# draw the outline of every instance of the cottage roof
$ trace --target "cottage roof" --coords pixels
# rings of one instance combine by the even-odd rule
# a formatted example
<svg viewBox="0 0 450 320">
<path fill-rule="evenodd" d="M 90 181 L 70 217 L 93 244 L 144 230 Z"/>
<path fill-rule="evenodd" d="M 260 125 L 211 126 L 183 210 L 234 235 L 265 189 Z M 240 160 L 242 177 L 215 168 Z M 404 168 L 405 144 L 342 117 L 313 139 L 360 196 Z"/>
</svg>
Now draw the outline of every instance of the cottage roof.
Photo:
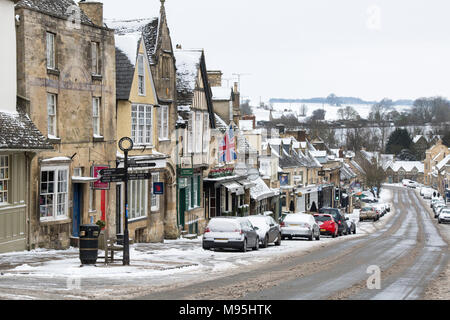
<svg viewBox="0 0 450 320">
<path fill-rule="evenodd" d="M 450 154 L 448 155 L 436 165 L 436 168 L 440 171 L 441 171 L 443 167 L 447 165 L 450 161 Z"/>
<path fill-rule="evenodd" d="M 198 77 L 199 69 L 203 52 L 202 50 L 177 50 L 175 53 L 177 73 L 177 98 L 179 105 L 183 104 L 188 105 L 192 104 L 192 101 L 196 84 Z"/>
<path fill-rule="evenodd" d="M 53 147 L 36 127 L 29 117 L 23 113 L 12 113 L 0 112 L 0 149 L 29 150 L 52 150 Z"/>
<path fill-rule="evenodd" d="M 394 172 L 398 172 L 402 167 L 406 172 L 410 172 L 415 168 L 416 168 L 418 172 L 423 173 L 424 171 L 424 165 L 422 162 L 418 161 L 394 161 L 396 162 L 391 162 L 388 168 L 391 168 Z"/>
<path fill-rule="evenodd" d="M 131 89 L 137 58 L 140 43 L 143 39 L 146 54 L 150 63 L 156 46 L 158 23 L 158 18 L 146 18 L 144 19 L 122 20 L 105 20 L 107 25 L 111 28 L 115 30 L 116 60 L 116 95 L 118 100 L 127 100 Z"/>
<path fill-rule="evenodd" d="M 16 8 L 24 8 L 50 15 L 60 18 L 64 19 L 68 19 L 72 13 L 71 6 L 78 6 L 74 1 L 70 0 L 21 0 L 16 4 Z M 97 27 L 82 10 L 80 8 L 80 15 L 81 23 L 96 27 Z"/>
</svg>

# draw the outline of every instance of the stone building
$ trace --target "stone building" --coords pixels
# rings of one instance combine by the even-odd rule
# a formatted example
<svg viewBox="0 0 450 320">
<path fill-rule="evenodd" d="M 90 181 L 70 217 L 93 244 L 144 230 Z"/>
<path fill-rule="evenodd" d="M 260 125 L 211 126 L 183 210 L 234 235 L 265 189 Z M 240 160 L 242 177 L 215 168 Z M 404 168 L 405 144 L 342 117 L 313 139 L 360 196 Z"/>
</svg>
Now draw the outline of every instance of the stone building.
<svg viewBox="0 0 450 320">
<path fill-rule="evenodd" d="M 18 93 L 30 101 L 27 112 L 32 120 L 53 146 L 54 151 L 41 153 L 31 162 L 30 202 L 31 210 L 30 247 L 67 248 L 71 243 L 76 246 L 79 235 L 79 224 L 105 220 L 107 232 L 115 232 L 116 192 L 114 185 L 106 186 L 96 183 L 99 168 L 115 167 L 116 163 L 115 61 L 114 31 L 105 27 L 103 23 L 102 4 L 95 2 L 80 2 L 79 6 L 71 0 L 22 0 L 17 3 L 15 12 L 17 21 Z"/>
<path fill-rule="evenodd" d="M 413 149 L 417 157 L 418 158 L 416 159 L 421 161 L 425 159 L 426 155 L 426 151 L 428 148 L 428 142 L 425 136 L 421 135 L 416 135 L 413 139 Z"/>
<path fill-rule="evenodd" d="M 211 89 L 208 80 L 205 58 L 203 50 L 179 50 L 175 51 L 177 75 L 177 98 L 178 112 L 180 116 L 180 122 L 187 123 L 186 129 L 176 130 L 178 135 L 176 139 L 179 143 L 177 151 L 178 159 L 177 163 L 178 197 L 177 202 L 178 216 L 178 224 L 182 230 L 191 234 L 197 233 L 205 227 L 207 214 L 205 206 L 205 200 L 203 186 L 203 179 L 207 177 L 210 164 L 210 151 L 211 131 L 216 128 Z"/>
<path fill-rule="evenodd" d="M 431 187 L 436 188 L 438 187 L 438 176 L 435 167 L 439 162 L 443 160 L 446 156 L 450 154 L 450 148 L 443 144 L 441 140 L 437 140 L 437 142 L 430 147 L 426 152 L 426 156 L 424 162 L 423 161 L 424 167 L 424 184 Z"/>
<path fill-rule="evenodd" d="M 5 0 L 0 0 L 0 24 L 2 32 L 0 38 L 3 44 L 3 48 L 0 53 L 0 94 L 0 99 L 3 103 L 0 107 L 0 253 L 30 249 L 30 227 L 29 223 L 30 217 L 33 213 L 30 207 L 30 195 L 29 191 L 30 181 L 30 167 L 32 159 L 40 152 L 53 149 L 47 140 L 37 128 L 26 113 L 26 100 L 17 97 L 16 44 L 14 10 L 15 1 Z"/>
</svg>

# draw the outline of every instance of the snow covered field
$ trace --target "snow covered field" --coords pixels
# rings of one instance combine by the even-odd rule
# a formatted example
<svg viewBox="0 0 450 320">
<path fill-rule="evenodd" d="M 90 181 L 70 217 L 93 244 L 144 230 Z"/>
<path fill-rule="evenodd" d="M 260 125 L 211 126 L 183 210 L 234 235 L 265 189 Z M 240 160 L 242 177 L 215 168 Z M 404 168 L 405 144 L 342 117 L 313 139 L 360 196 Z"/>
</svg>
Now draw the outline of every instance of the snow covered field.
<svg viewBox="0 0 450 320">
<path fill-rule="evenodd" d="M 273 109 L 272 114 L 274 118 L 281 118 L 282 115 L 294 115 L 298 118 L 300 122 L 305 122 L 307 118 L 312 116 L 314 111 L 319 109 L 323 109 L 326 111 L 325 120 L 330 121 L 336 121 L 340 119 L 338 113 L 339 109 L 347 107 L 348 105 L 344 104 L 340 107 L 333 105 L 318 103 L 273 103 L 272 105 Z M 372 105 L 368 104 L 362 104 L 354 105 L 348 104 L 356 110 L 363 119 L 367 119 L 371 111 Z M 256 108 L 253 110 L 256 117 L 256 121 L 269 121 L 270 111 L 260 108 Z M 396 106 L 392 108 L 400 113 L 411 109 L 411 106 Z M 306 113 L 302 115 L 302 105 L 306 105 Z"/>
</svg>

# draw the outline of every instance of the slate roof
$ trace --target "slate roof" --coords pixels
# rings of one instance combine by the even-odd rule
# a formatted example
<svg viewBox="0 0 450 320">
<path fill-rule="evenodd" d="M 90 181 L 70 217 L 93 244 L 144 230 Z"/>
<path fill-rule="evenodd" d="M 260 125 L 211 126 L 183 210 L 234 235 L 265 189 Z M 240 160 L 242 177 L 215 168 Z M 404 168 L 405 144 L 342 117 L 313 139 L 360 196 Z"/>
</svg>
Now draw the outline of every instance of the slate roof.
<svg viewBox="0 0 450 320">
<path fill-rule="evenodd" d="M 176 85 L 177 89 L 177 99 L 178 105 L 191 105 L 193 101 L 194 91 L 198 77 L 199 69 L 200 64 L 203 53 L 201 50 L 177 50 L 175 53 L 177 73 Z"/>
<path fill-rule="evenodd" d="M 68 10 L 72 6 L 78 6 L 75 2 L 71 0 L 21 0 L 16 4 L 16 8 L 24 8 L 40 12 L 49 15 L 64 19 L 68 19 L 72 10 Z M 97 27 L 88 17 L 81 9 L 80 12 L 81 23 Z"/>
<path fill-rule="evenodd" d="M 131 89 L 134 73 L 137 57 L 138 50 L 141 40 L 144 39 L 145 50 L 150 64 L 154 63 L 154 55 L 156 48 L 159 27 L 158 18 L 147 18 L 143 19 L 123 20 L 105 20 L 107 26 L 115 30 L 116 56 L 116 96 L 118 100 L 125 100 L 129 99 L 129 94 Z"/>
<path fill-rule="evenodd" d="M 53 150 L 53 147 L 36 127 L 29 117 L 23 113 L 12 113 L 0 112 L 0 149 L 27 150 Z"/>
<path fill-rule="evenodd" d="M 115 57 L 116 55 L 116 100 L 128 100 L 130 95 L 131 88 L 134 75 L 134 66 L 132 65 L 124 52 L 118 48 L 116 48 Z"/>
</svg>

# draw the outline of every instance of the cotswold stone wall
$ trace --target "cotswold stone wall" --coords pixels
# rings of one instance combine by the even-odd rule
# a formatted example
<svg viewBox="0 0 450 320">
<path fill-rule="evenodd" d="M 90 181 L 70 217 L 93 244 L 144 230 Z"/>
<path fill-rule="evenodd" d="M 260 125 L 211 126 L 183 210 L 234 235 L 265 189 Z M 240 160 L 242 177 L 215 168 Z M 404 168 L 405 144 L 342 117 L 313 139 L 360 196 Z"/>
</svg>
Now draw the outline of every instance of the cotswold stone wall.
<svg viewBox="0 0 450 320">
<path fill-rule="evenodd" d="M 47 93 L 57 94 L 57 106 L 56 111 L 58 139 L 52 141 L 55 151 L 41 153 L 33 160 L 31 170 L 31 240 L 33 246 L 56 248 L 65 248 L 69 246 L 72 231 L 73 197 L 73 184 L 71 180 L 75 168 L 82 168 L 82 176 L 91 176 L 91 166 L 95 164 L 115 167 L 116 151 L 115 60 L 114 35 L 113 31 L 81 24 L 78 28 L 71 26 L 66 20 L 26 9 L 16 9 L 16 15 L 20 15 L 20 23 L 17 27 L 18 65 L 18 94 L 30 100 L 29 114 L 32 120 L 44 135 L 48 135 Z M 67 217 L 54 221 L 43 222 L 40 218 L 39 201 L 42 160 L 55 157 L 66 157 L 71 160 L 62 163 L 57 161 L 45 165 L 67 165 L 69 169 Z M 101 218 L 101 191 L 94 191 L 93 211 L 89 212 L 89 184 L 82 184 L 81 223 L 89 223 L 91 215 L 95 222 Z M 106 191 L 106 223 L 110 235 L 115 234 L 115 185 L 111 183 L 110 190 Z M 46 70 L 46 32 L 55 33 L 56 55 L 56 70 Z M 101 101 L 100 114 L 100 130 L 103 138 L 93 140 L 93 122 L 92 101 L 93 97 L 99 97 Z M 93 77 L 91 67 L 91 42 L 98 42 L 100 46 L 100 55 L 101 77 Z"/>
</svg>

